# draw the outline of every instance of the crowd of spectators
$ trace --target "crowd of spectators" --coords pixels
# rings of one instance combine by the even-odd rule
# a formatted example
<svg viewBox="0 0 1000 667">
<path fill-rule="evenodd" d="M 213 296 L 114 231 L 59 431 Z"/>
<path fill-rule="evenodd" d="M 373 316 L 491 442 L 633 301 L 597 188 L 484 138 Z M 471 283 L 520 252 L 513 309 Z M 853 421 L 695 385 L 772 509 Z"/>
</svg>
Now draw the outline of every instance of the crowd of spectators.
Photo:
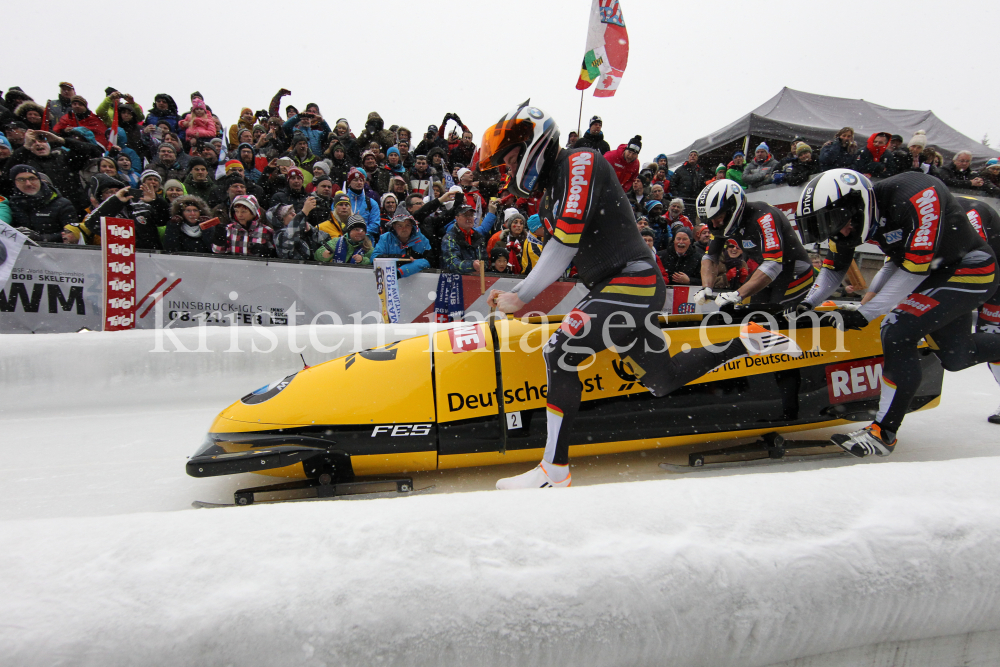
<svg viewBox="0 0 1000 667">
<path fill-rule="evenodd" d="M 417 135 L 403 125 L 387 125 L 378 112 L 369 113 L 358 133 L 344 117 L 329 123 L 316 104 L 281 106 L 290 91 L 281 89 L 262 110 L 245 107 L 231 126 L 223 123 L 200 92 L 191 93 L 184 110 L 171 95 L 160 93 L 145 110 L 131 95 L 109 87 L 95 108 L 64 81 L 55 97 L 42 105 L 16 86 L 8 89 L 0 107 L 0 217 L 38 242 L 99 245 L 102 215 L 136 220 L 138 248 L 174 252 L 275 257 L 325 263 L 369 264 L 377 257 L 398 257 L 403 277 L 429 267 L 467 274 L 481 270 L 526 275 L 536 263 L 544 242 L 535 199 L 518 198 L 506 190 L 503 169 L 480 173 L 476 168 L 474 134 L 454 112 Z M 831 141 L 815 149 L 800 138 L 792 142 L 790 154 L 778 160 L 762 142 L 748 162 L 741 151 L 710 173 L 694 151 L 673 171 L 665 154 L 641 164 L 642 136 L 637 135 L 613 149 L 604 138 L 602 118 L 594 116 L 582 136 L 571 131 L 566 145 L 597 149 L 612 165 L 633 209 L 640 231 L 656 253 L 669 284 L 700 285 L 700 259 L 709 239 L 708 229 L 698 223 L 691 203 L 706 184 L 725 177 L 748 187 L 776 184 L 800 185 L 825 168 L 848 167 L 877 178 L 913 170 L 936 175 L 949 185 L 1000 195 L 1000 163 L 993 159 L 981 173 L 970 170 L 971 155 L 962 151 L 947 165 L 919 130 L 904 147 L 902 136 L 883 131 L 870 136 L 860 151 L 851 128 L 843 128 Z M 728 289 L 741 283 L 755 267 L 738 246 L 728 247 L 715 286 Z"/>
</svg>

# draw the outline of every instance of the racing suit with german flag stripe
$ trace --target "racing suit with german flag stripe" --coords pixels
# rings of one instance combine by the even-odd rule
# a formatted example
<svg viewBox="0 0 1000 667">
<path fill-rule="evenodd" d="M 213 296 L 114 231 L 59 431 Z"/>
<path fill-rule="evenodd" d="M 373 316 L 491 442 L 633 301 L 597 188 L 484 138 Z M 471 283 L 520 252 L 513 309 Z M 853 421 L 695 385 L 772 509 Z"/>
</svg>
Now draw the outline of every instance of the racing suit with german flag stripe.
<svg viewBox="0 0 1000 667">
<path fill-rule="evenodd" d="M 996 256 L 1000 260 L 1000 214 L 988 204 L 968 197 L 958 197 L 958 201 L 966 211 L 967 216 L 973 227 L 988 244 Z M 977 330 L 983 333 L 1000 334 L 1000 288 L 990 298 L 978 308 Z M 1000 361 L 990 363 L 990 369 L 996 381 L 1000 384 Z"/>
<path fill-rule="evenodd" d="M 586 434 L 574 436 L 571 428 L 580 406 L 583 387 L 578 374 L 579 366 L 593 354 L 610 348 L 622 356 L 623 362 L 655 396 L 664 396 L 720 365 L 746 353 L 738 340 L 716 347 L 716 351 L 697 348 L 673 357 L 669 354 L 657 320 L 665 304 L 666 288 L 652 253 L 640 235 L 632 209 L 610 163 L 591 148 L 561 150 L 546 173 L 539 214 L 550 237 L 533 271 L 514 290 L 525 304 L 562 275 L 571 262 L 576 266 L 580 278 L 590 291 L 564 318 L 559 328 L 546 343 L 543 352 L 547 368 L 547 442 L 544 460 L 561 466 L 568 463 L 569 445 L 586 443 Z"/>
<path fill-rule="evenodd" d="M 705 260 L 719 262 L 728 239 L 734 240 L 742 248 L 745 255 L 754 259 L 759 265 L 758 269 L 771 277 L 771 283 L 751 298 L 751 304 L 772 303 L 795 305 L 807 295 L 813 283 L 813 274 L 811 262 L 798 236 L 782 211 L 762 202 L 748 202 L 735 230 L 730 236 L 714 235 L 705 256 Z"/>
<path fill-rule="evenodd" d="M 875 422 L 893 438 L 922 379 L 917 346 L 925 338 L 947 371 L 957 371 L 980 363 L 1000 361 L 1000 336 L 972 331 L 973 312 L 989 300 L 998 288 L 995 253 L 974 228 L 963 207 L 938 178 L 915 172 L 907 172 L 878 182 L 872 187 L 880 219 L 871 239 L 888 258 L 869 288 L 876 296 L 858 310 L 870 321 L 886 313 L 880 329 L 885 360 L 879 409 Z M 814 307 L 823 301 L 843 280 L 857 246 L 838 240 L 832 242 L 817 284 L 805 301 Z"/>
</svg>

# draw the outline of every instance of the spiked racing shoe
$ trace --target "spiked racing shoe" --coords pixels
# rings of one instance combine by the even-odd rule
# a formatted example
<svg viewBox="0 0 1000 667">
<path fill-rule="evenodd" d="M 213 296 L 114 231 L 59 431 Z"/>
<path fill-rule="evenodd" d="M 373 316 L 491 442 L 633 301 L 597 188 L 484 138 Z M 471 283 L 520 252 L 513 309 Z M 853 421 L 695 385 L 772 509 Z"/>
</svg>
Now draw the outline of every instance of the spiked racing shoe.
<svg viewBox="0 0 1000 667">
<path fill-rule="evenodd" d="M 568 466 L 557 466 L 543 461 L 539 465 L 525 473 L 512 477 L 500 479 L 496 484 L 497 490 L 506 490 L 530 488 L 563 488 L 571 486 L 571 476 L 568 470 Z M 560 481 L 555 481 L 553 477 L 559 478 L 560 468 L 565 468 L 565 478 Z"/>
<path fill-rule="evenodd" d="M 863 429 L 847 434 L 835 434 L 831 437 L 831 441 L 852 455 L 861 458 L 869 455 L 886 456 L 892 453 L 897 442 L 894 434 L 883 430 L 876 422 Z"/>
<path fill-rule="evenodd" d="M 785 354 L 796 358 L 802 356 L 802 351 L 793 340 L 783 334 L 771 331 L 755 323 L 750 322 L 740 328 L 740 340 L 750 355 Z"/>
</svg>

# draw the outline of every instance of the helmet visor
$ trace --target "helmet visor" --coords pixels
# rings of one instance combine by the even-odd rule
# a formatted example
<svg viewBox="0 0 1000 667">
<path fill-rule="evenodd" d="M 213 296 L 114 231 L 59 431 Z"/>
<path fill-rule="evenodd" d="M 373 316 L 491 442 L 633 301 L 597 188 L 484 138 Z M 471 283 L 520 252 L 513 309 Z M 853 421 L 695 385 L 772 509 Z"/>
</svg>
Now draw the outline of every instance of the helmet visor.
<svg viewBox="0 0 1000 667">
<path fill-rule="evenodd" d="M 804 243 L 819 243 L 835 237 L 846 225 L 852 222 L 854 212 L 851 208 L 829 207 L 805 216 L 799 217 L 797 220 Z"/>
<path fill-rule="evenodd" d="M 481 141 L 479 171 L 486 171 L 497 167 L 502 164 L 506 155 L 515 147 L 519 145 L 524 147 L 534 138 L 535 124 L 532 120 L 514 118 L 508 120 L 504 120 L 487 129 Z"/>
</svg>

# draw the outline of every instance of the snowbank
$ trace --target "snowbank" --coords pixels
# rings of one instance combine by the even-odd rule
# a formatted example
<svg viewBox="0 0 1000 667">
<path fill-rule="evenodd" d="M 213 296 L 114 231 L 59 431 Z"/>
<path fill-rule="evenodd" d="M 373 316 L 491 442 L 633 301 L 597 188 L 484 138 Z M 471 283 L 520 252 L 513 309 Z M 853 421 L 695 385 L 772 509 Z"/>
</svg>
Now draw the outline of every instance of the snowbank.
<svg viewBox="0 0 1000 667">
<path fill-rule="evenodd" d="M 844 466 L 825 470 L 603 485 L 556 492 L 476 493 L 351 502 L 322 502 L 97 518 L 4 522 L 0 566 L 6 589 L 0 604 L 0 653 L 8 664 L 177 665 L 181 664 L 298 665 L 762 665 L 864 645 L 1000 629 L 1000 507 L 997 487 L 1000 459 L 985 458 L 950 462 Z"/>
</svg>

